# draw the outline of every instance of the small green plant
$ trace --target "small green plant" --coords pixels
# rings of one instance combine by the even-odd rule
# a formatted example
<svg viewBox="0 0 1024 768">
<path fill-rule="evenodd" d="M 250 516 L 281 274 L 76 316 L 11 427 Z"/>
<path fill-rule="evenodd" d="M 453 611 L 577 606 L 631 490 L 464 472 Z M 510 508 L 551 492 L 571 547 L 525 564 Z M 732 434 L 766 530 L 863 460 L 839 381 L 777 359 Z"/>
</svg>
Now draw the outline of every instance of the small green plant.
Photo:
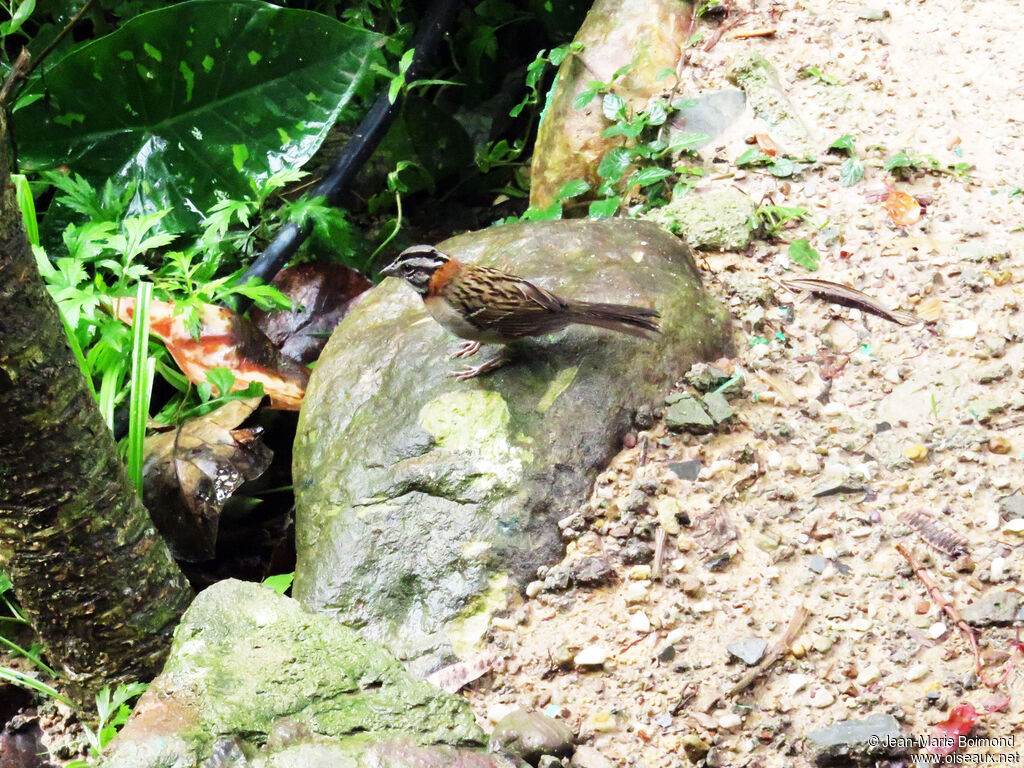
<svg viewBox="0 0 1024 768">
<path fill-rule="evenodd" d="M 898 178 L 910 178 L 916 173 L 930 173 L 944 175 L 948 175 L 961 180 L 966 180 L 970 179 L 971 164 L 964 162 L 944 164 L 933 156 L 929 154 L 917 154 L 909 150 L 902 150 L 886 158 L 883 166 L 885 170 L 891 173 Z"/>
<path fill-rule="evenodd" d="M 789 258 L 793 263 L 803 267 L 810 271 L 817 271 L 819 264 L 820 256 L 816 250 L 812 247 L 807 239 L 802 238 L 792 242 L 788 249 L 788 254 Z"/>
<path fill-rule="evenodd" d="M 129 718 L 132 710 L 128 702 L 145 692 L 147 684 L 137 682 L 118 685 L 112 693 L 109 686 L 105 686 L 95 697 L 97 713 L 97 720 L 94 728 L 82 722 L 82 726 L 88 743 L 90 754 L 93 759 L 99 756 Z M 84 760 L 77 760 L 68 763 L 64 768 L 91 768 L 91 763 Z"/>
<path fill-rule="evenodd" d="M 785 227 L 791 223 L 802 221 L 808 217 L 808 212 L 805 208 L 770 205 L 760 205 L 756 211 L 756 215 L 760 228 L 768 240 L 777 236 Z"/>
<path fill-rule="evenodd" d="M 755 146 L 746 150 L 736 158 L 735 165 L 739 168 L 764 168 L 773 175 L 779 177 L 789 177 L 795 175 L 801 170 L 801 166 L 795 161 L 786 157 L 773 157 L 764 152 L 760 148 Z"/>
<path fill-rule="evenodd" d="M 857 156 L 853 137 L 849 134 L 845 134 L 831 143 L 827 151 L 831 153 L 846 155 L 846 159 L 840 167 L 840 186 L 852 186 L 864 177 L 865 165 Z"/>
<path fill-rule="evenodd" d="M 798 76 L 808 79 L 812 79 L 823 84 L 830 85 L 839 85 L 839 80 L 833 76 L 826 73 L 817 66 L 804 66 L 798 73 Z"/>
<path fill-rule="evenodd" d="M 536 107 L 540 102 L 542 97 L 541 90 L 541 83 L 549 65 L 558 68 L 568 55 L 574 55 L 583 51 L 583 43 L 571 43 L 548 51 L 544 50 L 540 51 L 531 64 L 527 66 L 526 84 L 528 92 L 521 102 L 512 108 L 509 114 L 513 117 L 517 117 L 528 107 Z"/>
</svg>

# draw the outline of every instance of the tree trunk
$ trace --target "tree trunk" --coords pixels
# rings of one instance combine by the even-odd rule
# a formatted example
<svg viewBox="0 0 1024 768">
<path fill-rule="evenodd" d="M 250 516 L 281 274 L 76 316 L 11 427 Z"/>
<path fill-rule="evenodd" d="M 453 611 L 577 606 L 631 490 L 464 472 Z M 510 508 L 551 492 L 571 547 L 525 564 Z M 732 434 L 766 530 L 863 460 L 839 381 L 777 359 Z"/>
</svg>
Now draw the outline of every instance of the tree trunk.
<svg viewBox="0 0 1024 768">
<path fill-rule="evenodd" d="M 9 574 L 21 606 L 36 630 L 52 665 L 61 671 L 70 694 L 81 702 L 105 684 L 152 677 L 159 669 L 177 621 L 193 594 L 150 520 L 127 477 L 114 440 L 68 346 L 58 312 L 38 272 L 23 226 L 9 173 L 8 134 L 0 112 L 0 456 L 0 568 Z"/>
</svg>

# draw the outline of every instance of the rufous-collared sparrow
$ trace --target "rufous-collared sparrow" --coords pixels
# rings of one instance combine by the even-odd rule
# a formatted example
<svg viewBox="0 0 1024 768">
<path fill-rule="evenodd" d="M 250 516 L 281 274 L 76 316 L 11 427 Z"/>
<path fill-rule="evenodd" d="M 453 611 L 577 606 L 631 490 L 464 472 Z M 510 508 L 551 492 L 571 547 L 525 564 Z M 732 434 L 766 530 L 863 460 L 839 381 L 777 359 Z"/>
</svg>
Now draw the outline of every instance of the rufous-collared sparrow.
<svg viewBox="0 0 1024 768">
<path fill-rule="evenodd" d="M 625 305 L 568 300 L 557 296 L 519 277 L 490 268 L 463 263 L 429 245 L 417 245 L 404 250 L 394 262 L 382 270 L 381 275 L 403 278 L 420 294 L 428 311 L 436 321 L 453 334 L 467 340 L 452 357 L 463 358 L 475 355 L 482 343 L 505 344 L 524 338 L 556 332 L 571 324 L 591 325 L 644 338 L 659 331 L 658 312 L 652 309 Z M 479 365 L 468 367 L 452 374 L 456 379 L 465 380 L 496 369 L 509 360 L 504 349 L 501 354 Z"/>
</svg>

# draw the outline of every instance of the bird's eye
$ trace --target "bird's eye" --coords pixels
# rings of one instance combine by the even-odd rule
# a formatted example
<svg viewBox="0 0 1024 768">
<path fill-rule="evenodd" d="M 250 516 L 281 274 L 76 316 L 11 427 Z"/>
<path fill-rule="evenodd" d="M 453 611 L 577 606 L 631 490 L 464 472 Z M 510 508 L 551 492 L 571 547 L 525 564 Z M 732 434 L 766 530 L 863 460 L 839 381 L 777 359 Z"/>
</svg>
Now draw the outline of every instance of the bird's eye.
<svg viewBox="0 0 1024 768">
<path fill-rule="evenodd" d="M 401 269 L 402 274 L 407 277 L 412 275 L 414 270 L 410 265 L 403 265 Z"/>
</svg>

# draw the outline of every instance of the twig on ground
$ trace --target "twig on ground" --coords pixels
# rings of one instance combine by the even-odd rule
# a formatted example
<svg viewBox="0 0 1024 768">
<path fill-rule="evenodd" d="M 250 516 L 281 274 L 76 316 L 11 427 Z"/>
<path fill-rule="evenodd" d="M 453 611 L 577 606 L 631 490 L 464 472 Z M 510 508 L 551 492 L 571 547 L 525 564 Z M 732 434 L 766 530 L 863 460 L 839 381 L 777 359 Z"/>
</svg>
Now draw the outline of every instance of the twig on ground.
<svg viewBox="0 0 1024 768">
<path fill-rule="evenodd" d="M 661 576 L 662 563 L 664 556 L 664 547 L 666 539 L 666 532 L 664 528 L 659 525 L 655 537 L 655 547 L 651 571 L 651 578 L 657 581 Z"/>
<path fill-rule="evenodd" d="M 928 572 L 912 553 L 901 543 L 897 543 L 894 548 L 905 558 L 915 574 L 925 586 L 931 598 L 950 618 L 967 638 L 972 649 L 975 665 L 975 672 L 980 680 L 989 688 L 996 688 L 1004 682 L 1013 668 L 1016 655 L 1021 652 L 1021 644 L 1015 643 L 1005 670 L 998 680 L 991 682 L 986 679 L 982 670 L 982 663 L 979 645 L 977 639 L 978 632 L 966 622 L 952 603 L 944 597 L 939 588 Z"/>
<path fill-rule="evenodd" d="M 790 620 L 783 635 L 766 653 L 763 659 L 754 667 L 741 677 L 739 681 L 726 693 L 726 697 L 732 697 L 745 690 L 767 671 L 783 656 L 788 652 L 790 646 L 799 635 L 806 621 L 810 617 L 810 612 L 805 606 L 800 606 Z"/>
</svg>

